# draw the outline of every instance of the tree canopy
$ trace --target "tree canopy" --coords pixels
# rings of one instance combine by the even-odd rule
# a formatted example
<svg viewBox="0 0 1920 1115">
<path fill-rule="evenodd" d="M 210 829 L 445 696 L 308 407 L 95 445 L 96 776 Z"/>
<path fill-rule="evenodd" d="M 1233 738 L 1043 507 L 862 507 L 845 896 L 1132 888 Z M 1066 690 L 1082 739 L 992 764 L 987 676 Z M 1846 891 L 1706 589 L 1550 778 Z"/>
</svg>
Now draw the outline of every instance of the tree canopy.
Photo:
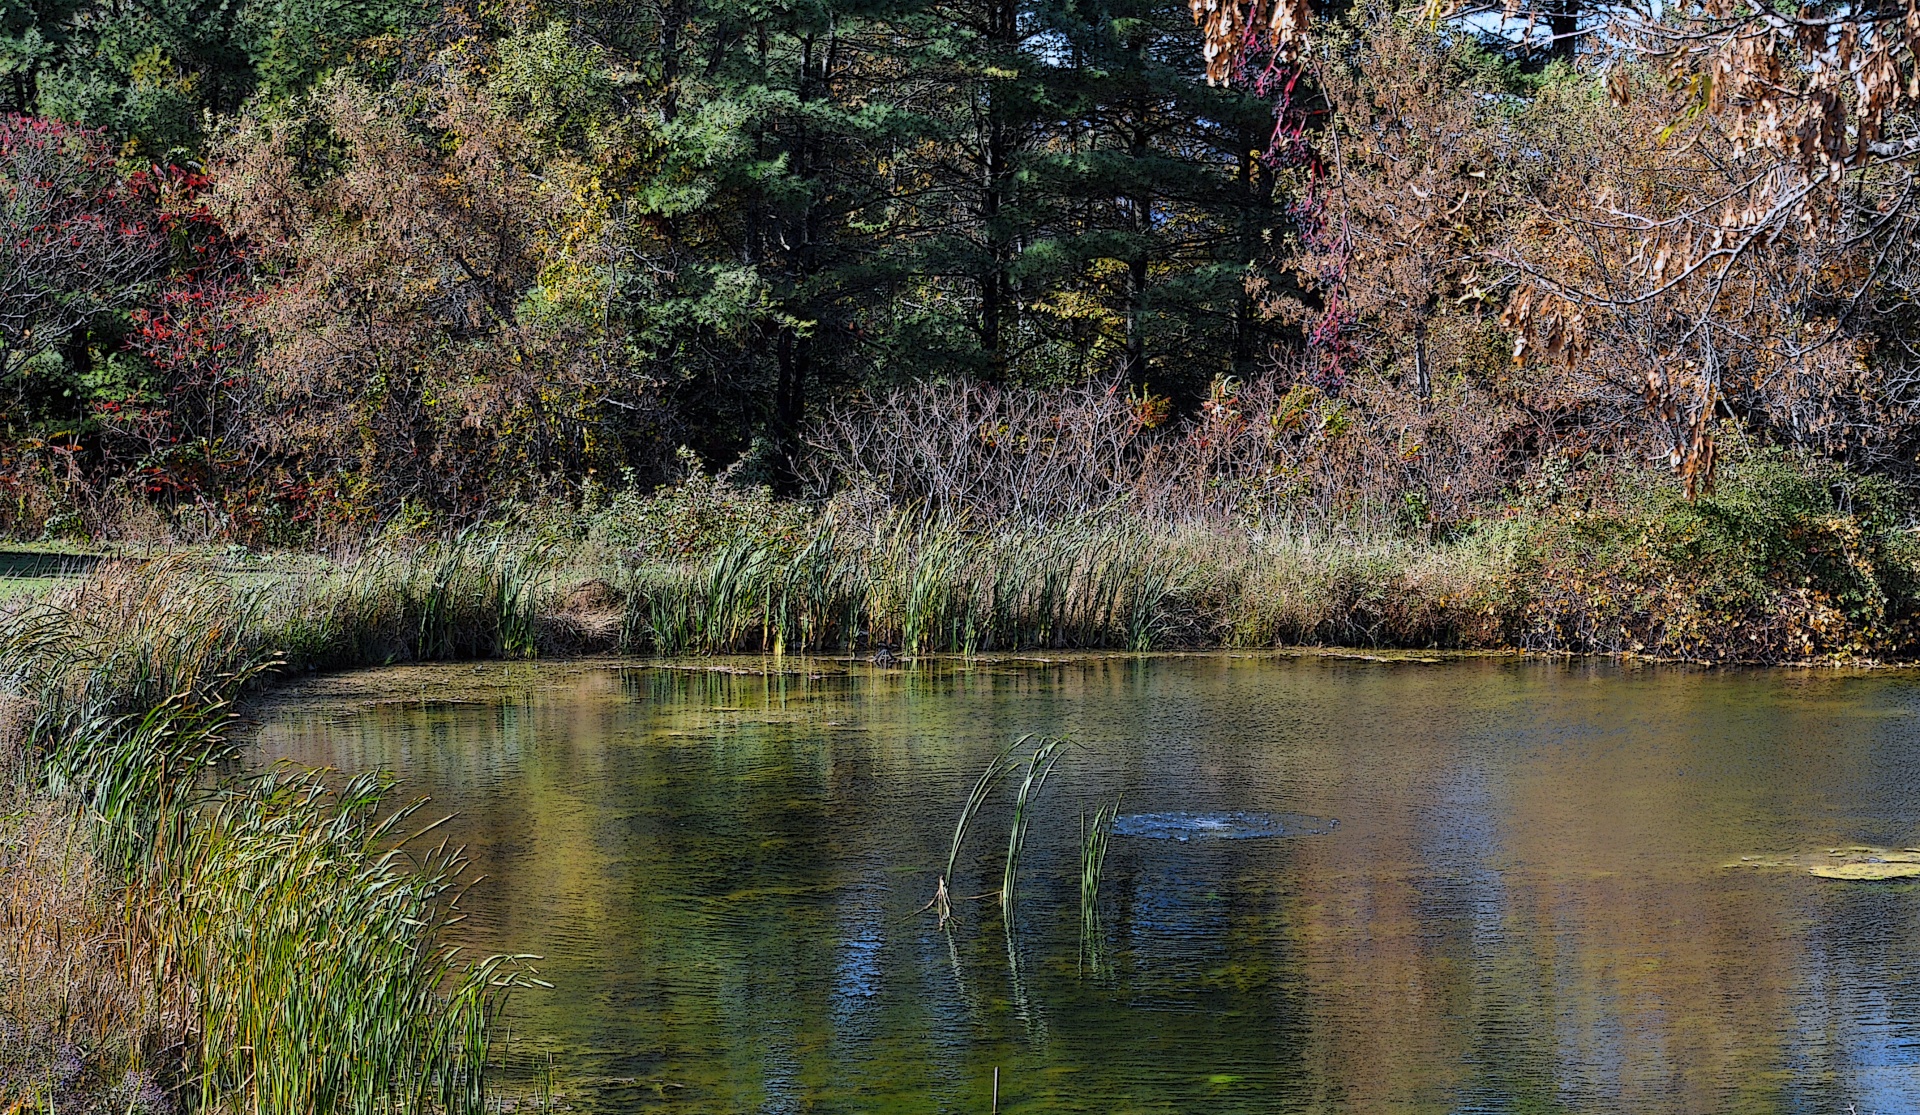
<svg viewBox="0 0 1920 1115">
<path fill-rule="evenodd" d="M 819 0 L 447 4 L 0 0 L 0 163 L 7 276 L 0 297 L 1 458 L 19 507 L 123 485 L 250 524 L 376 521 L 409 504 L 467 516 L 501 500 L 674 475 L 680 445 L 745 479 L 794 490 L 822 472 L 801 460 L 869 403 L 918 385 L 1117 392 L 1142 430 L 1185 416 L 1217 425 L 1255 383 L 1275 402 L 1268 448 L 1292 437 L 1308 390 L 1321 463 L 1294 460 L 1256 486 L 1280 492 L 1308 471 L 1464 513 L 1549 457 L 1600 449 L 1663 462 L 1693 485 L 1709 481 L 1722 427 L 1896 472 L 1913 464 L 1911 305 L 1913 56 L 1898 12 L 1698 6 L 1453 8 L 1260 0 Z"/>
</svg>

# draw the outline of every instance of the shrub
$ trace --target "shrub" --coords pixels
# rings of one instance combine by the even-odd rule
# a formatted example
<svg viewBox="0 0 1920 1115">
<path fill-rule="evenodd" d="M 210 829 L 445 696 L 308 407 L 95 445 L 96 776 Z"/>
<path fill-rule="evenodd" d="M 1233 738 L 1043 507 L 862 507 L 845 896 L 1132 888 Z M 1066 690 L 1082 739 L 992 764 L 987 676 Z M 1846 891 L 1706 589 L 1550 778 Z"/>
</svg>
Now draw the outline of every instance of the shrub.
<svg viewBox="0 0 1920 1115">
<path fill-rule="evenodd" d="M 1908 652 L 1913 641 L 1912 608 L 1920 550 L 1903 526 L 1906 508 L 1891 485 L 1803 455 L 1768 449 L 1737 452 L 1724 464 L 1716 489 L 1689 503 L 1676 485 L 1632 474 L 1580 502 L 1561 502 L 1530 517 L 1518 576 L 1531 592 L 1522 639 L 1529 646 L 1596 652 L 1645 652 L 1708 660 L 1778 660 L 1820 657 L 1875 657 Z"/>
<path fill-rule="evenodd" d="M 797 551 L 815 531 L 815 515 L 807 506 L 775 499 L 770 487 L 734 485 L 729 476 L 707 474 L 697 456 L 683 447 L 678 456 L 685 475 L 677 485 L 662 487 L 647 495 L 630 486 L 614 493 L 604 505 L 590 510 L 587 517 L 588 538 L 631 552 L 637 559 L 675 561 L 705 558 L 733 545 L 758 545 L 786 555 Z"/>
</svg>

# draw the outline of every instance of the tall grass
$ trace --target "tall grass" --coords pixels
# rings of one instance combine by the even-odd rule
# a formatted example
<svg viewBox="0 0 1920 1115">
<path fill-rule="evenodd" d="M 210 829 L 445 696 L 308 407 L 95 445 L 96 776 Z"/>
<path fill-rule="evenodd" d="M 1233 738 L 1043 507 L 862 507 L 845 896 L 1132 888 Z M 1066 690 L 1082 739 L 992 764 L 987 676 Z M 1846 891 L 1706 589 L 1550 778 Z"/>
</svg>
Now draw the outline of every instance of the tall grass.
<svg viewBox="0 0 1920 1115">
<path fill-rule="evenodd" d="M 959 859 L 967 834 L 997 784 L 1019 764 L 1014 752 L 1030 738 L 1024 736 L 1005 747 L 992 758 L 975 782 L 958 815 L 946 862 L 937 882 L 935 898 L 932 903 L 938 924 L 943 927 L 952 917 L 952 886 Z"/>
<path fill-rule="evenodd" d="M 377 551 L 269 581 L 227 577 L 180 558 L 103 564 L 69 588 L 0 605 L 0 710 L 23 799 L 73 820 L 61 833 L 73 862 L 90 862 L 89 901 L 120 912 L 104 934 L 132 944 L 86 954 L 108 984 L 144 988 L 180 1009 L 158 1014 L 172 1078 L 191 1089 L 201 1110 L 264 1113 L 476 1112 L 483 1109 L 490 1027 L 506 987 L 527 978 L 514 958 L 469 961 L 452 943 L 460 858 L 444 846 L 411 856 L 402 837 L 413 811 L 379 812 L 382 787 L 362 779 L 331 795 L 315 778 L 281 775 L 253 784 L 220 779 L 216 768 L 231 752 L 232 701 L 248 686 L 280 670 L 333 668 L 413 658 L 532 653 L 549 593 L 548 553 L 497 535 L 473 533 L 440 543 Z M 120 1063 L 91 1070 L 88 1079 L 111 1082 L 142 1070 L 147 1041 L 90 1044 L 94 1057 L 116 1048 Z M 35 1010 L 96 1010 L 92 1032 L 117 1026 L 98 995 Z M 33 1034 L 74 1028 L 60 1017 L 15 1019 Z M 9 966 L 32 972 L 46 941 L 29 934 L 34 952 Z M 44 875 L 56 860 L 39 855 L 14 861 Z M 16 888 L 59 894 L 57 885 L 12 880 Z"/>
<path fill-rule="evenodd" d="M 163 922 L 170 969 L 190 988 L 201 1055 L 195 1072 L 201 1107 L 256 1112 L 482 1112 L 496 990 L 517 981 L 517 957 L 469 964 L 445 936 L 458 914 L 455 896 L 462 860 L 442 842 L 409 859 L 405 849 L 425 834 L 402 832 L 417 819 L 417 806 L 381 813 L 386 787 L 374 776 L 360 777 L 332 793 L 312 774 L 274 775 L 222 797 L 168 859 L 160 880 L 169 899 Z"/>
<path fill-rule="evenodd" d="M 1111 803 L 1097 807 L 1090 819 L 1083 815 L 1081 856 L 1080 893 L 1083 928 L 1097 929 L 1099 921 L 1099 894 L 1106 856 L 1114 823 L 1118 816 L 1119 803 L 1117 799 Z"/>
<path fill-rule="evenodd" d="M 1014 919 L 1017 880 L 1026 837 L 1032 818 L 1032 807 L 1056 766 L 1068 741 L 1055 737 L 1041 738 L 1025 762 L 1025 772 L 1018 789 L 1010 825 L 1000 893 L 1000 903 L 1004 922 L 1011 925 Z"/>
<path fill-rule="evenodd" d="M 806 545 L 795 550 L 777 539 L 734 538 L 702 560 L 638 564 L 629 570 L 622 649 L 635 653 L 680 654 L 856 650 L 891 645 L 908 654 L 1079 647 L 1143 651 L 1165 646 L 1323 643 L 1467 646 L 1497 645 L 1509 611 L 1511 557 L 1492 545 L 1443 551 L 1406 542 L 1306 538 L 1260 539 L 1220 532 L 1155 530 L 1130 521 L 1084 521 L 1031 531 L 970 531 L 951 524 L 895 525 L 867 536 L 840 530 L 827 521 Z"/>
<path fill-rule="evenodd" d="M 1098 807 L 1090 818 L 1083 814 L 1080 864 L 1081 960 L 1086 967 L 1098 974 L 1104 966 L 1103 930 L 1099 905 L 1099 897 L 1108 847 L 1119 808 L 1119 799 Z"/>
<path fill-rule="evenodd" d="M 1028 733 L 996 753 L 977 778 L 959 812 L 946 863 L 938 879 L 934 898 L 928 904 L 942 927 L 952 918 L 952 886 L 962 848 L 970 829 L 996 788 L 1013 774 L 1023 772 L 1015 793 L 1002 869 L 1001 884 L 997 891 L 980 897 L 998 897 L 1004 924 L 1012 926 L 1019 869 L 1036 801 L 1071 741 L 1056 737 L 1038 737 Z"/>
</svg>

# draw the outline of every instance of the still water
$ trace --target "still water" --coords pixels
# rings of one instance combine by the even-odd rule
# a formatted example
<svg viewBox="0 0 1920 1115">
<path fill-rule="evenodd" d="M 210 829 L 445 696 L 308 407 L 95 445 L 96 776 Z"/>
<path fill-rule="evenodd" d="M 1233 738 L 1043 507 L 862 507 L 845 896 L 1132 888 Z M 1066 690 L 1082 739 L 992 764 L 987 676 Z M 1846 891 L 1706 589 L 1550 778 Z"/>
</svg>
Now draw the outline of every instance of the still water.
<svg viewBox="0 0 1920 1115">
<path fill-rule="evenodd" d="M 482 952 L 537 953 L 552 989 L 519 992 L 509 1008 L 517 1063 L 547 1063 L 576 1110 L 988 1112 L 997 1068 L 1002 1112 L 1915 1112 L 1920 1099 L 1920 884 L 1822 881 L 1795 870 L 1727 869 L 1742 856 L 1920 842 L 1920 687 L 1909 673 L 1719 672 L 1483 657 L 1429 662 L 1211 654 L 980 661 L 888 670 L 850 661 L 717 660 L 678 668 L 616 662 L 399 668 L 312 681 L 260 705 L 256 758 L 397 773 L 409 795 L 430 797 L 484 877 L 466 897 L 468 942 Z M 1077 740 L 1037 800 L 1010 933 L 993 902 L 965 900 L 945 931 L 926 912 L 961 802 L 993 753 L 1027 731 Z M 1079 894 L 1080 816 L 1119 796 L 1124 820 L 1105 865 L 1099 932 L 1083 941 Z M 996 889 L 1010 804 L 997 798 L 970 837 L 954 890 L 965 897 Z M 1165 839 L 1166 814 L 1274 815 L 1276 831 L 1241 839 Z"/>
</svg>

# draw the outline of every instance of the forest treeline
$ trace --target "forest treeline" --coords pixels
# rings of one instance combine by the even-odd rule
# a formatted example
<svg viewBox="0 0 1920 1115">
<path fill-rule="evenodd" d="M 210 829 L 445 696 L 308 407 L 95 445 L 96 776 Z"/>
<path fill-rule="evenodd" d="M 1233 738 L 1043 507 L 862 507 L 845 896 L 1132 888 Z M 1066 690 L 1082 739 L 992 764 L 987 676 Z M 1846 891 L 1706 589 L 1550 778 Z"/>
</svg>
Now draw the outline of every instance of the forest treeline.
<svg viewBox="0 0 1920 1115">
<path fill-rule="evenodd" d="M 53 0 L 0 7 L 0 528 L 18 537 L 153 535 L 299 544 L 362 531 L 398 517 L 460 523 L 502 507 L 677 480 L 688 457 L 787 494 L 952 504 L 961 472 L 991 513 L 1044 514 L 1125 500 L 1172 520 L 1223 516 L 1264 523 L 1361 517 L 1443 532 L 1591 460 L 1677 473 L 1688 492 L 1711 482 L 1721 443 L 1778 447 L 1904 480 L 1915 459 L 1910 98 L 1911 53 L 1874 11 L 1819 17 L 1827 38 L 1704 8 L 1631 24 L 1564 5 L 1539 17 L 1390 7 L 1180 6 L 1161 0 L 799 0 L 744 7 L 685 0 L 463 4 Z"/>
</svg>

